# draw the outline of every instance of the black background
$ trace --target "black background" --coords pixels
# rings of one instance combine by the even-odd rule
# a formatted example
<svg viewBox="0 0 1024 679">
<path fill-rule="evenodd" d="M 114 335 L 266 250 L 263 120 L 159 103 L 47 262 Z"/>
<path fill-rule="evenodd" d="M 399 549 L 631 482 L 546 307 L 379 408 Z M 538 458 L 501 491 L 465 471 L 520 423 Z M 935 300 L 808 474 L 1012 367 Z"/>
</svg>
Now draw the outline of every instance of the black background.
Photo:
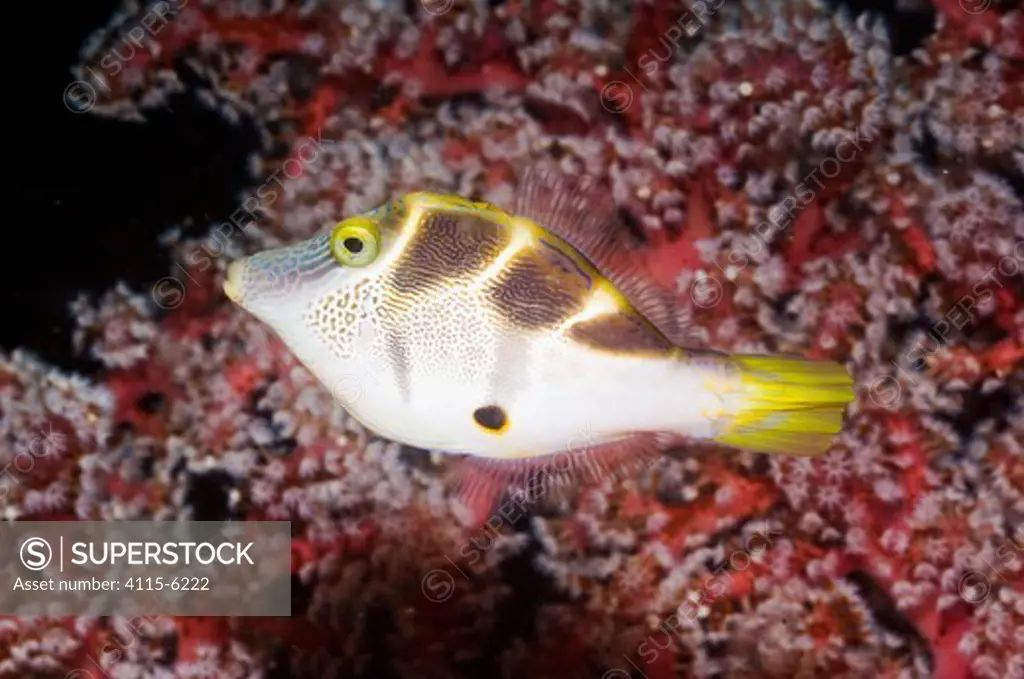
<svg viewBox="0 0 1024 679">
<path fill-rule="evenodd" d="M 143 291 L 169 271 L 169 253 L 156 242 L 160 233 L 191 218 L 187 233 L 202 233 L 237 207 L 236 193 L 251 180 L 246 175 L 247 157 L 257 143 L 250 123 L 234 126 L 198 104 L 191 94 L 178 97 L 142 124 L 73 113 L 63 105 L 63 91 L 74 79 L 70 70 L 87 35 L 105 24 L 120 5 L 113 0 L 72 3 L 61 9 L 37 1 L 20 20 L 26 33 L 7 37 L 23 43 L 7 61 L 8 88 L 5 93 L 9 151 L 5 198 L 10 208 L 2 230 L 5 243 L 1 283 L 3 316 L 0 325 L 0 346 L 7 351 L 24 346 L 49 362 L 90 373 L 95 367 L 88 359 L 72 356 L 67 305 L 79 290 L 99 294 L 123 280 Z"/>
</svg>

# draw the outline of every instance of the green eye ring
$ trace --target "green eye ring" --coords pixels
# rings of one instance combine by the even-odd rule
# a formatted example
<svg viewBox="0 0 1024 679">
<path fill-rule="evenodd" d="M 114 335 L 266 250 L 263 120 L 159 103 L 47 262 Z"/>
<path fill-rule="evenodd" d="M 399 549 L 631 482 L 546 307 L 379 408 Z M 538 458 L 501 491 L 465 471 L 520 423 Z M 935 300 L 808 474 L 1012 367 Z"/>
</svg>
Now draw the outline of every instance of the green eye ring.
<svg viewBox="0 0 1024 679">
<path fill-rule="evenodd" d="M 354 267 L 360 267 L 367 266 L 375 260 L 379 252 L 380 236 L 379 229 L 375 221 L 363 216 L 356 216 L 342 221 L 336 225 L 332 233 L 330 242 L 332 254 L 338 262 L 345 266 Z"/>
</svg>

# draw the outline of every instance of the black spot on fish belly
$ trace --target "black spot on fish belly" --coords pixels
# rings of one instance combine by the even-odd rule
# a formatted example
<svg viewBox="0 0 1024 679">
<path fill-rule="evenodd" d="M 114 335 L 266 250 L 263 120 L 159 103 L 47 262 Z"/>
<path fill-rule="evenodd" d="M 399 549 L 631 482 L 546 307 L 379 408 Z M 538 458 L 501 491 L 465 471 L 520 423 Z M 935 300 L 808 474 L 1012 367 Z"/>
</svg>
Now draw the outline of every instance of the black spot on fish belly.
<svg viewBox="0 0 1024 679">
<path fill-rule="evenodd" d="M 507 417 L 505 411 L 499 406 L 491 405 L 479 408 L 474 411 L 473 416 L 478 425 L 490 431 L 499 432 L 507 425 Z"/>
</svg>

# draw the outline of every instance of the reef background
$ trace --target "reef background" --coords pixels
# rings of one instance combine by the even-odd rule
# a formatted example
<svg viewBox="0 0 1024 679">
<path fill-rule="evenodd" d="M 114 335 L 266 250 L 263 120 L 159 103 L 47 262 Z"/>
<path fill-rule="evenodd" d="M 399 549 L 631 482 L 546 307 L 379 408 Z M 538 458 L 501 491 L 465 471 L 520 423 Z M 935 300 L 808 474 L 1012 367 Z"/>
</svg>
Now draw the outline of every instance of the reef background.
<svg viewBox="0 0 1024 679">
<path fill-rule="evenodd" d="M 162 25 L 153 4 L 121 10 L 109 28 L 90 35 L 116 8 L 98 4 L 36 21 L 52 50 L 20 58 L 10 91 L 28 105 L 16 112 L 11 237 L 0 364 L 0 507 L 6 519 L 287 519 L 295 522 L 293 619 L 0 619 L 0 677 L 260 676 L 813 677 L 1024 677 L 1024 367 L 1024 14 L 995 0 L 880 3 L 726 2 L 697 16 L 681 3 L 220 2 L 178 1 Z M 351 420 L 263 327 L 224 300 L 219 285 L 227 260 L 301 236 L 404 191 L 431 187 L 504 203 L 521 164 L 540 157 L 603 178 L 642 245 L 638 253 L 653 281 L 675 292 L 694 343 L 729 351 L 788 352 L 843 360 L 857 378 L 859 399 L 833 451 L 814 461 L 681 450 L 626 482 L 608 482 L 490 516 L 465 511 L 444 496 L 445 460 L 380 440 Z"/>
</svg>

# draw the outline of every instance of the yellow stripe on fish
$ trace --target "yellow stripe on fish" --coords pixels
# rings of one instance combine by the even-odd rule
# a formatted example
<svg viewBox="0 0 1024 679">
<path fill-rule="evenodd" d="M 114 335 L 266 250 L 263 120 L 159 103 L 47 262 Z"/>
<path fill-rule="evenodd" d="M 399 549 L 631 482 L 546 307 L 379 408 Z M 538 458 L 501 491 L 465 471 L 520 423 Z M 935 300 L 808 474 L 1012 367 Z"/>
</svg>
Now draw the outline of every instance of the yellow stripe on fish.
<svg viewBox="0 0 1024 679">
<path fill-rule="evenodd" d="M 626 231 L 616 225 L 609 191 L 570 184 L 557 175 L 531 171 L 522 179 L 514 210 L 440 193 L 414 192 L 365 214 L 343 220 L 329 232 L 299 244 L 255 255 L 232 264 L 224 289 L 232 299 L 271 326 L 309 370 L 329 388 L 354 417 L 383 436 L 411 445 L 465 455 L 465 472 L 501 484 L 521 481 L 560 454 L 567 459 L 565 474 L 581 468 L 613 470 L 657 454 L 663 446 L 689 440 L 709 440 L 754 451 L 800 455 L 823 453 L 840 427 L 845 404 L 852 400 L 851 380 L 842 367 L 829 362 L 769 357 L 733 357 L 683 348 L 674 295 L 650 285 L 638 269 Z"/>
</svg>

